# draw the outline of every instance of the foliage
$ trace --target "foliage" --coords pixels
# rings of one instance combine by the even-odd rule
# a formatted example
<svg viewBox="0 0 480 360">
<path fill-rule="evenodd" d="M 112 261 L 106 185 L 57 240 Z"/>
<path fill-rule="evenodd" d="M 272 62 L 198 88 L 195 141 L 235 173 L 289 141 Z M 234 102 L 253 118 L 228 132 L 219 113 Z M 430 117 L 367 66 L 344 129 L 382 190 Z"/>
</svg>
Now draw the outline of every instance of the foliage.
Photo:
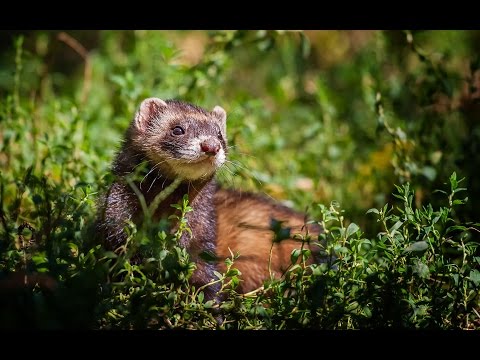
<svg viewBox="0 0 480 360">
<path fill-rule="evenodd" d="M 12 35 L 8 43 L 0 44 L 0 327 L 117 329 L 170 328 L 205 329 L 294 329 L 414 328 L 471 329 L 480 327 L 479 301 L 480 265 L 478 221 L 480 186 L 474 174 L 480 163 L 478 117 L 480 92 L 479 31 L 364 32 L 342 31 L 301 32 L 265 31 L 174 32 L 144 31 L 98 31 L 62 33 L 43 31 Z M 130 223 L 128 243 L 120 254 L 109 252 L 96 243 L 91 225 L 95 217 L 95 201 L 112 180 L 107 170 L 128 124 L 141 99 L 151 96 L 179 98 L 210 108 L 220 104 L 228 112 L 229 163 L 220 171 L 219 181 L 226 185 L 265 193 L 299 209 L 305 209 L 326 229 L 321 237 L 332 260 L 323 264 L 308 264 L 309 252 L 306 248 L 292 253 L 292 265 L 281 280 L 267 279 L 263 288 L 242 296 L 234 291 L 240 277 L 234 266 L 237 254 L 227 260 L 227 272 L 215 274 L 225 293 L 220 305 L 204 299 L 202 290 L 187 285 L 195 266 L 177 242 L 183 231 L 190 231 L 183 217 L 190 209 L 187 198 L 175 205 L 182 213 L 180 230 L 170 235 L 164 222 L 138 228 Z M 139 264 L 129 262 L 135 251 L 142 251 L 146 260 Z M 277 239 L 281 239 L 281 227 L 276 225 Z"/>
</svg>

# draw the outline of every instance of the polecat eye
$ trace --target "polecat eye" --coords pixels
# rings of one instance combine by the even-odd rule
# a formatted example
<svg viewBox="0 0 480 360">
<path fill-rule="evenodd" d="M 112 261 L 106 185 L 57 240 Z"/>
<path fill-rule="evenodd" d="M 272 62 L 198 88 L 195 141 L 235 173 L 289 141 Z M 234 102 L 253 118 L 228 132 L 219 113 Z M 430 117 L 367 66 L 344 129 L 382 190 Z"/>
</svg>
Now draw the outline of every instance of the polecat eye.
<svg viewBox="0 0 480 360">
<path fill-rule="evenodd" d="M 172 130 L 172 134 L 175 135 L 181 135 L 185 134 L 185 132 L 183 128 L 179 126 L 177 126 Z"/>
</svg>

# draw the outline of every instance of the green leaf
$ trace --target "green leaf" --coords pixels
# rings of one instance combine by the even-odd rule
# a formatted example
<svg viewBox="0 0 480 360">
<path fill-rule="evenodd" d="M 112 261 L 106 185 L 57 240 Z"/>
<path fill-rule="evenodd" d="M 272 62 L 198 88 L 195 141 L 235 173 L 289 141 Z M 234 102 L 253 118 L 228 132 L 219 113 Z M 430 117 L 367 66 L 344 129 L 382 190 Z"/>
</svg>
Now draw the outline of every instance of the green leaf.
<svg viewBox="0 0 480 360">
<path fill-rule="evenodd" d="M 453 172 L 451 176 L 450 177 L 451 190 L 453 191 L 457 188 L 458 184 L 456 177 L 456 172 Z"/>
<path fill-rule="evenodd" d="M 469 302 L 476 298 L 478 295 L 478 291 L 476 291 L 472 289 L 473 290 L 470 290 L 468 294 L 467 299 L 466 301 Z"/>
<path fill-rule="evenodd" d="M 210 300 L 206 302 L 205 301 L 204 308 L 208 309 L 213 307 L 214 303 L 214 301 L 212 300 Z M 203 292 L 202 293 L 203 295 Z"/>
<path fill-rule="evenodd" d="M 44 255 L 40 254 L 36 255 L 34 255 L 32 256 L 32 260 L 35 264 L 35 265 L 39 266 L 41 264 L 47 263 L 48 261 L 48 260 Z"/>
<path fill-rule="evenodd" d="M 419 259 L 413 266 L 413 272 L 417 274 L 420 278 L 427 279 L 429 278 L 430 274 L 430 272 L 428 266 L 421 261 Z"/>
<path fill-rule="evenodd" d="M 368 318 L 371 318 L 372 314 L 372 313 L 369 307 L 367 307 L 367 306 L 363 308 L 364 315 Z"/>
<path fill-rule="evenodd" d="M 176 209 L 181 211 L 182 210 L 182 206 L 178 204 L 171 204 L 170 206 Z"/>
<path fill-rule="evenodd" d="M 230 277 L 234 276 L 241 275 L 241 274 L 239 270 L 235 268 L 231 268 L 225 275 L 226 277 Z"/>
<path fill-rule="evenodd" d="M 218 259 L 215 253 L 211 251 L 206 250 L 204 251 L 203 251 L 199 254 L 200 258 L 207 262 L 214 262 L 218 260 Z"/>
<path fill-rule="evenodd" d="M 164 260 L 168 254 L 169 252 L 170 251 L 163 249 L 165 250 L 161 250 L 159 254 L 159 258 L 160 260 Z"/>
<path fill-rule="evenodd" d="M 403 222 L 402 221 L 398 221 L 390 228 L 390 232 L 392 232 L 392 233 L 400 228 L 403 224 Z"/>
<path fill-rule="evenodd" d="M 118 257 L 118 255 L 112 251 L 107 251 L 104 253 L 104 257 L 108 259 L 114 259 Z"/>
<path fill-rule="evenodd" d="M 379 214 L 379 210 L 375 208 L 373 208 L 369 209 L 366 213 L 367 214 L 372 213 Z"/>
<path fill-rule="evenodd" d="M 346 247 L 341 246 L 341 245 L 338 244 L 334 246 L 334 251 L 337 253 L 345 253 L 345 254 L 349 253 L 349 249 Z"/>
<path fill-rule="evenodd" d="M 407 252 L 418 252 L 426 250 L 428 247 L 428 243 L 425 241 L 418 241 L 408 246 L 404 251 Z"/>
<path fill-rule="evenodd" d="M 295 264 L 297 261 L 301 253 L 300 249 L 294 249 L 291 254 L 291 260 L 292 264 Z"/>
<path fill-rule="evenodd" d="M 466 197 L 466 198 L 462 200 L 460 199 L 453 200 L 452 204 L 455 205 L 459 205 L 464 204 L 468 201 L 468 197 Z"/>
<path fill-rule="evenodd" d="M 458 230 L 463 231 L 467 230 L 468 229 L 464 226 L 458 225 L 453 225 L 455 226 L 451 226 L 447 228 L 445 232 L 447 233 Z"/>
<path fill-rule="evenodd" d="M 457 286 L 458 286 L 459 282 L 459 274 L 457 273 L 453 274 L 452 273 L 452 277 L 454 281 L 454 285 Z"/>
<path fill-rule="evenodd" d="M 237 277 L 232 277 L 231 280 L 231 285 L 234 290 L 238 285 L 240 283 L 240 279 Z M 239 270 L 239 275 L 241 275 L 241 273 Z"/>
<path fill-rule="evenodd" d="M 471 281 L 476 285 L 474 286 L 479 286 L 480 282 L 480 271 L 476 270 L 471 270 L 469 277 Z"/>
<path fill-rule="evenodd" d="M 350 223 L 346 230 L 346 238 L 348 238 L 355 233 L 360 229 L 359 226 L 354 223 Z"/>
</svg>

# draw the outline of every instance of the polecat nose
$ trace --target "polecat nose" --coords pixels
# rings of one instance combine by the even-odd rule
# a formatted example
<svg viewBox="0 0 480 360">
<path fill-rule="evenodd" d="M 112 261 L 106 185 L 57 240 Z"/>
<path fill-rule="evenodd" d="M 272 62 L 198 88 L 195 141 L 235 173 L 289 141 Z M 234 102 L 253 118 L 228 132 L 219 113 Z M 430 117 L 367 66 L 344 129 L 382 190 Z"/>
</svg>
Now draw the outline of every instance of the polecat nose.
<svg viewBox="0 0 480 360">
<path fill-rule="evenodd" d="M 200 145 L 202 151 L 207 155 L 211 156 L 215 156 L 218 152 L 220 149 L 220 144 L 212 139 L 206 139 L 208 140 L 204 140 Z"/>
</svg>

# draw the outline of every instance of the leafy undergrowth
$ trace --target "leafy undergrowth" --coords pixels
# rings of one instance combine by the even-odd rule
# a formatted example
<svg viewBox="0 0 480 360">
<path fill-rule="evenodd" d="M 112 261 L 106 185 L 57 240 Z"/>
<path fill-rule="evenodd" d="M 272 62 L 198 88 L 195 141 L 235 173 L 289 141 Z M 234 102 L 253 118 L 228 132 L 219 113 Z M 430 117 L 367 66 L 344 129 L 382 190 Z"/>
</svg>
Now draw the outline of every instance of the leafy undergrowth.
<svg viewBox="0 0 480 360">
<path fill-rule="evenodd" d="M 408 183 L 398 187 L 395 195 L 403 204 L 395 209 L 387 204 L 379 209 L 372 208 L 368 212 L 380 222 L 383 229 L 375 238 L 366 238 L 356 223 L 347 225 L 338 204 L 318 205 L 322 216 L 318 221 L 326 230 L 316 239 L 303 239 L 303 241 L 320 240 L 331 260 L 321 264 L 307 264 L 310 253 L 309 249 L 294 250 L 291 255 L 292 265 L 281 279 L 266 279 L 264 286 L 247 294 L 238 294 L 234 288 L 241 280 L 235 267 L 236 253 L 227 262 L 227 270 L 224 274 L 217 272 L 213 282 L 221 282 L 222 302 L 204 300 L 203 289 L 189 286 L 188 281 L 195 267 L 185 250 L 176 245 L 181 233 L 189 230 L 183 216 L 190 210 L 186 196 L 176 207 L 183 213 L 177 220 L 183 224 L 175 234 L 167 234 L 158 224 L 157 229 L 129 227 L 130 235 L 126 245 L 119 255 L 105 251 L 98 245 L 90 247 L 73 240 L 82 230 L 78 218 L 89 194 L 84 188 L 81 197 L 70 194 L 51 201 L 33 195 L 39 205 L 49 202 L 58 210 L 46 209 L 45 217 L 52 220 L 37 230 L 26 222 L 10 235 L 11 243 L 2 242 L 0 284 L 2 293 L 0 311 L 1 327 L 117 329 L 311 329 L 416 328 L 473 329 L 479 326 L 480 257 L 475 255 L 478 243 L 471 240 L 471 231 L 478 231 L 475 225 L 456 224 L 452 219 L 452 212 L 466 201 L 457 197 L 462 190 L 454 172 L 450 178 L 450 189 L 443 191 L 445 205 L 437 209 L 427 206 L 415 209 L 412 203 L 414 195 Z M 34 190 L 37 182 L 31 174 L 17 191 Z M 129 260 L 137 250 L 145 257 L 142 263 L 133 266 Z M 91 231 L 85 226 L 84 237 Z M 61 218 L 62 211 L 69 215 Z"/>
</svg>

